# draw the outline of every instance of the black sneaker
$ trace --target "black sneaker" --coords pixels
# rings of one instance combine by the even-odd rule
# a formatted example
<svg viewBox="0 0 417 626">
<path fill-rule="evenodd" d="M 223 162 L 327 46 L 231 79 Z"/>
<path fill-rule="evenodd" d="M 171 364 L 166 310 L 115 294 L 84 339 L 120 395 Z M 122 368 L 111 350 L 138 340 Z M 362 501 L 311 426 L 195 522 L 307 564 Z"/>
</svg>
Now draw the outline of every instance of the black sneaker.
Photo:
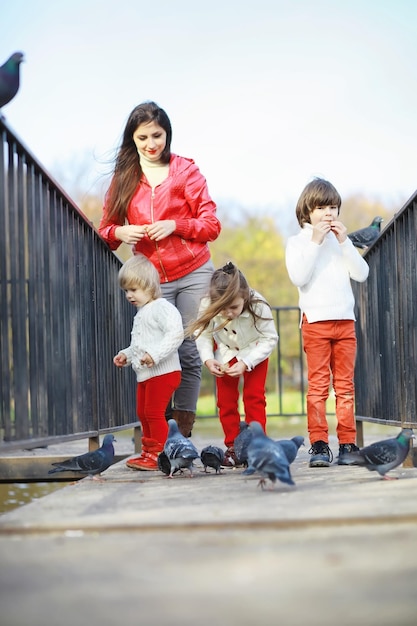
<svg viewBox="0 0 417 626">
<path fill-rule="evenodd" d="M 312 467 L 329 467 L 333 459 L 333 454 L 327 443 L 323 441 L 318 441 L 313 443 L 309 451 L 311 455 L 309 466 Z"/>
<path fill-rule="evenodd" d="M 339 446 L 338 465 L 357 465 L 359 464 L 355 462 L 350 460 L 348 464 L 346 459 L 343 458 L 346 453 L 357 452 L 359 451 L 359 449 L 355 444 L 351 443 L 347 444 L 340 444 Z"/>
</svg>

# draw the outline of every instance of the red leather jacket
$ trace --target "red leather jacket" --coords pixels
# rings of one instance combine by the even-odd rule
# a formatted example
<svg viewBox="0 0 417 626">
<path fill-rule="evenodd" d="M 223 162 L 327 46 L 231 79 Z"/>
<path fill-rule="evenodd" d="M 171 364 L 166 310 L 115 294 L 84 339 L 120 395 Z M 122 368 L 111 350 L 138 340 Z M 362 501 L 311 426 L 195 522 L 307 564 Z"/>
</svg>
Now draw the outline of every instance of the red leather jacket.
<svg viewBox="0 0 417 626">
<path fill-rule="evenodd" d="M 159 273 L 161 282 L 169 282 L 185 276 L 208 261 L 210 254 L 207 242 L 215 240 L 220 233 L 221 225 L 216 216 L 216 206 L 209 195 L 206 181 L 193 160 L 176 155 L 171 155 L 168 177 L 153 190 L 144 175 L 142 177 L 129 204 L 127 212 L 127 223 L 137 225 L 150 224 L 160 220 L 176 220 L 176 229 L 172 234 L 159 242 L 152 241 L 146 236 L 133 247 L 133 253 L 143 253 L 154 265 Z M 116 250 L 122 242 L 115 237 L 114 230 L 123 223 L 108 223 L 105 203 L 102 218 L 98 231 L 112 250 Z"/>
</svg>

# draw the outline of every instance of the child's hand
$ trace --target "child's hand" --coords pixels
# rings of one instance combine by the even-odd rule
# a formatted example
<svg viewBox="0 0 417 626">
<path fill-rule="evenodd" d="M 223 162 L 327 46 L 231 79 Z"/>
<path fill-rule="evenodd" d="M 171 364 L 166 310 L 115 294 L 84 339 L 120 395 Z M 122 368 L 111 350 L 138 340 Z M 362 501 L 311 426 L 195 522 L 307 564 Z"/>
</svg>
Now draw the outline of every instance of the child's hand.
<svg viewBox="0 0 417 626">
<path fill-rule="evenodd" d="M 346 240 L 347 236 L 347 229 L 343 223 L 339 221 L 332 221 L 331 224 L 331 229 L 334 233 L 339 243 L 343 243 Z"/>
<path fill-rule="evenodd" d="M 207 367 L 211 374 L 218 377 L 222 377 L 224 374 L 224 367 L 221 363 L 214 359 L 209 359 L 205 361 L 206 368 Z"/>
<path fill-rule="evenodd" d="M 122 353 L 118 353 L 113 359 L 113 363 L 118 367 L 123 367 L 127 362 L 127 358 L 125 354 L 121 352 Z"/>
<path fill-rule="evenodd" d="M 247 369 L 247 365 L 242 361 L 240 360 L 235 363 L 231 366 L 226 369 L 225 372 L 228 376 L 234 377 L 238 377 L 242 375 Z"/>
<path fill-rule="evenodd" d="M 145 353 L 140 362 L 141 362 L 141 364 L 146 366 L 147 367 L 151 367 L 154 365 L 154 361 L 152 357 L 147 353 Z"/>
<path fill-rule="evenodd" d="M 321 245 L 324 240 L 326 236 L 331 230 L 331 221 L 321 221 L 315 224 L 313 228 L 312 241 L 318 245 Z"/>
</svg>

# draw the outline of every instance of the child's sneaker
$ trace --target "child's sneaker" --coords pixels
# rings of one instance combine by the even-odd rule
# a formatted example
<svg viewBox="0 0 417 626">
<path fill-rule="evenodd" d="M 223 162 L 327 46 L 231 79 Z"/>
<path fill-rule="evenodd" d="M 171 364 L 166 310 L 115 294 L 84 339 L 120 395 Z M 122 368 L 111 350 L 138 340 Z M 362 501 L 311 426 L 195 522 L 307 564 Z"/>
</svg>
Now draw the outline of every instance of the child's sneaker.
<svg viewBox="0 0 417 626">
<path fill-rule="evenodd" d="M 358 452 L 359 450 L 358 446 L 352 443 L 348 443 L 350 444 L 340 444 L 339 446 L 338 465 L 357 465 L 359 464 L 354 461 L 352 463 L 351 459 L 348 464 L 344 458 L 345 453 Z"/>
<path fill-rule="evenodd" d="M 318 441 L 313 443 L 309 451 L 311 455 L 309 466 L 312 467 L 329 467 L 333 459 L 333 454 L 327 443 L 323 441 Z"/>
</svg>

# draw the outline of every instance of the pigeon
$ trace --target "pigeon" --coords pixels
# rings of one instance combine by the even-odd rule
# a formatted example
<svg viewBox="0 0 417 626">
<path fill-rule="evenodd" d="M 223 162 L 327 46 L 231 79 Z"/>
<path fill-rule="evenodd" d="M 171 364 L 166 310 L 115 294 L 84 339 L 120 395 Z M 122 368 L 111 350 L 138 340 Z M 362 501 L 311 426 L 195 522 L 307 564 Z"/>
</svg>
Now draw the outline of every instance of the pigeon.
<svg viewBox="0 0 417 626">
<path fill-rule="evenodd" d="M 385 476 L 388 472 L 403 463 L 409 453 L 410 441 L 414 437 L 412 429 L 405 428 L 401 430 L 397 437 L 376 442 L 357 451 L 345 453 L 343 458 L 346 464 L 351 465 L 358 465 L 366 467 L 370 471 L 377 471 L 383 479 L 388 480 L 396 478 Z"/>
<path fill-rule="evenodd" d="M 106 434 L 103 440 L 102 446 L 96 450 L 71 458 L 65 461 L 53 463 L 54 468 L 49 470 L 48 474 L 60 472 L 73 472 L 90 476 L 97 480 L 99 475 L 110 467 L 114 461 L 114 450 L 113 441 L 116 441 L 112 434 Z"/>
<path fill-rule="evenodd" d="M 295 459 L 297 455 L 299 449 L 301 445 L 304 445 L 304 437 L 300 436 L 296 436 L 289 439 L 278 440 L 275 442 L 280 445 L 284 452 L 287 458 L 289 464 L 291 464 Z"/>
<path fill-rule="evenodd" d="M 383 218 L 379 216 L 375 217 L 370 225 L 366 227 L 348 234 L 349 239 L 353 242 L 354 246 L 360 248 L 365 249 L 375 242 L 378 237 L 380 233 L 381 223 L 383 220 Z"/>
<path fill-rule="evenodd" d="M 244 421 L 240 421 L 240 431 L 239 435 L 235 438 L 234 443 L 234 450 L 237 461 L 239 465 L 243 465 L 247 467 L 248 464 L 247 459 L 247 449 L 250 442 L 252 438 L 253 432 L 248 428 L 249 424 Z"/>
<path fill-rule="evenodd" d="M 20 64 L 24 59 L 22 52 L 16 52 L 9 57 L 9 58 L 0 68 L 0 108 L 10 102 L 16 94 L 19 88 L 20 80 Z"/>
<path fill-rule="evenodd" d="M 171 464 L 169 459 L 164 451 L 162 451 L 158 456 L 158 466 L 159 470 L 163 472 L 164 474 L 169 475 L 171 471 Z M 178 468 L 173 472 L 175 474 L 176 472 L 181 471 L 183 471 Z"/>
<path fill-rule="evenodd" d="M 168 436 L 164 446 L 164 451 L 170 463 L 170 470 L 168 478 L 172 478 L 175 471 L 187 468 L 190 472 L 190 477 L 192 477 L 193 467 L 193 461 L 199 457 L 198 452 L 193 443 L 186 437 L 181 434 L 178 428 L 177 422 L 173 419 L 168 419 Z"/>
<path fill-rule="evenodd" d="M 216 474 L 221 472 L 221 465 L 224 460 L 224 452 L 220 447 L 209 445 L 202 450 L 200 454 L 200 458 L 204 466 L 204 472 L 207 472 L 207 466 L 215 469 Z"/>
<path fill-rule="evenodd" d="M 247 450 L 248 458 L 248 467 L 243 471 L 243 475 L 250 475 L 258 472 L 262 477 L 258 484 L 264 489 L 267 477 L 274 484 L 277 479 L 290 485 L 294 485 L 290 472 L 288 460 L 282 447 L 276 442 L 267 436 L 258 422 L 252 421 L 249 426 L 253 435 Z"/>
</svg>

